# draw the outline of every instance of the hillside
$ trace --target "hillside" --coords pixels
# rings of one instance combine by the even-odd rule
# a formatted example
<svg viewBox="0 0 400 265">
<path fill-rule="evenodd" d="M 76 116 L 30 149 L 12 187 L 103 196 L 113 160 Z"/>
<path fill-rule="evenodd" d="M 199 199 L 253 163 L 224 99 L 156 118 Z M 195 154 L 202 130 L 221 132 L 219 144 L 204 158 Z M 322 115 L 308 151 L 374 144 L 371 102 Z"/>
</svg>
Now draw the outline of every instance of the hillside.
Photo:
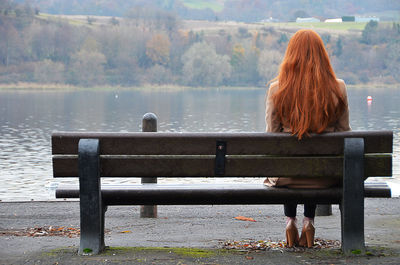
<svg viewBox="0 0 400 265">
<path fill-rule="evenodd" d="M 78 1 L 64 0 L 29 0 L 31 4 L 42 12 L 53 14 L 78 15 L 123 16 L 133 8 L 138 7 L 155 7 L 162 10 L 175 13 L 183 19 L 220 20 L 228 20 L 248 22 L 254 22 L 271 18 L 283 22 L 292 21 L 299 17 L 307 17 L 330 18 L 341 17 L 345 15 L 379 16 L 382 21 L 396 21 L 400 20 L 400 1 L 384 0 L 343 0 L 329 1 L 307 0 L 300 1 L 294 0 L 209 0 L 99 0 L 82 0 Z M 25 0 L 18 0 L 17 2 L 25 2 Z"/>
<path fill-rule="evenodd" d="M 279 22 L 251 23 L 227 21 L 183 20 L 172 13 L 158 8 L 142 7 L 131 10 L 127 17 L 83 15 L 52 15 L 39 12 L 27 5 L 18 5 L 10 1 L 0 2 L 0 76 L 0 83 L 7 84 L 19 82 L 42 84 L 61 84 L 87 87 L 98 86 L 142 86 L 147 84 L 156 85 L 191 86 L 209 87 L 214 86 L 262 86 L 275 77 L 289 40 L 293 33 L 301 28 L 311 28 L 318 32 L 324 42 L 336 73 L 349 84 L 398 84 L 400 80 L 400 23 L 394 23 L 373 21 L 366 23 L 307 23 Z"/>
</svg>

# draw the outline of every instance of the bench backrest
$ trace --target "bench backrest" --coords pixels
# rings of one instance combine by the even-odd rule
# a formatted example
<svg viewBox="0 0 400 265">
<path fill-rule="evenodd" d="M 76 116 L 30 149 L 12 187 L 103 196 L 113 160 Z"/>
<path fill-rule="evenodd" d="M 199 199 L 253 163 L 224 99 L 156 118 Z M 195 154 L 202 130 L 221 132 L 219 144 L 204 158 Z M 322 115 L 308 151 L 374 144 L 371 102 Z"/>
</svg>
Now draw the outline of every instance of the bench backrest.
<svg viewBox="0 0 400 265">
<path fill-rule="evenodd" d="M 343 177 L 344 138 L 363 138 L 365 154 L 365 177 L 374 176 L 392 176 L 392 153 L 393 135 L 392 131 L 354 131 L 313 135 L 300 141 L 296 137 L 283 133 L 147 133 L 90 133 L 58 132 L 52 134 L 52 148 L 54 177 L 78 177 L 78 143 L 80 139 L 99 139 L 100 145 L 101 177 L 259 177 L 270 176 L 293 177 Z"/>
</svg>

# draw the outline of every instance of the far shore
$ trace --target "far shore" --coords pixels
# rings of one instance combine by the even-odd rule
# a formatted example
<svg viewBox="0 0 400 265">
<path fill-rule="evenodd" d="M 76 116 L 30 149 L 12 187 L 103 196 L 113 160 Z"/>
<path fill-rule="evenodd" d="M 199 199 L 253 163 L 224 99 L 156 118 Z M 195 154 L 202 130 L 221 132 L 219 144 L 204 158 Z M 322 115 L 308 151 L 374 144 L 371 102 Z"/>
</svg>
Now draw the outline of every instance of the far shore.
<svg viewBox="0 0 400 265">
<path fill-rule="evenodd" d="M 253 90 L 265 88 L 267 86 L 224 86 L 202 87 L 198 87 L 186 86 L 171 84 L 160 85 L 154 84 L 146 84 L 139 86 L 120 86 L 106 85 L 85 87 L 66 84 L 47 84 L 33 83 L 17 82 L 19 83 L 0 84 L 0 91 L 64 91 L 87 90 L 108 90 L 112 91 L 117 90 L 136 90 L 146 92 L 146 91 L 151 92 L 157 91 L 174 92 L 188 90 L 205 90 L 209 89 L 214 90 L 246 90 L 244 89 Z M 400 88 L 400 83 L 392 84 L 368 83 L 364 84 L 347 84 L 347 87 L 351 89 L 382 89 L 389 88 L 391 89 Z"/>
</svg>

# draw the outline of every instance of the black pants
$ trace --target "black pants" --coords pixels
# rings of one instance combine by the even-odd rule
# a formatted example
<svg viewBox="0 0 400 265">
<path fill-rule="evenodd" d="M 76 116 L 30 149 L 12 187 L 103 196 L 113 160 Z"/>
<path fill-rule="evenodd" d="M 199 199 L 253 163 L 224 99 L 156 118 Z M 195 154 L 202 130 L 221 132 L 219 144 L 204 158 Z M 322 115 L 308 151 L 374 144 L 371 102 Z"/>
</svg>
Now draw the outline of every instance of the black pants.
<svg viewBox="0 0 400 265">
<path fill-rule="evenodd" d="M 294 218 L 295 217 L 296 217 L 297 208 L 297 204 L 295 203 L 292 203 L 288 204 L 284 204 L 284 210 L 285 216 Z M 307 203 L 308 204 L 304 204 L 304 216 L 310 218 L 315 218 L 316 204 L 313 204 Z"/>
</svg>

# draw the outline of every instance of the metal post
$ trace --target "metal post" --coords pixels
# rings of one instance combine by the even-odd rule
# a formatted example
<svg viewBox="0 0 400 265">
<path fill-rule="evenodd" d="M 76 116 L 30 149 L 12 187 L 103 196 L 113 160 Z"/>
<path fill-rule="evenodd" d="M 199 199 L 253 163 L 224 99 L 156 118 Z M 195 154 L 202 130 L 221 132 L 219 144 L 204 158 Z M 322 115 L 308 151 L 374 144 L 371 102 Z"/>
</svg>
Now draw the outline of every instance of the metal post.
<svg viewBox="0 0 400 265">
<path fill-rule="evenodd" d="M 80 235 L 80 241 L 79 254 L 97 254 L 103 250 L 104 250 L 104 214 L 106 209 L 102 202 L 101 192 L 100 167 L 100 155 L 99 139 L 80 139 L 78 146 L 78 154 L 80 193 L 80 226 L 81 230 Z"/>
<path fill-rule="evenodd" d="M 354 251 L 358 251 L 365 252 L 364 221 L 364 138 L 344 138 L 344 155 L 343 178 L 343 195 L 341 203 L 342 251 L 346 254 L 350 254 Z"/>
<path fill-rule="evenodd" d="M 316 211 L 316 216 L 328 216 L 332 215 L 332 205 L 330 204 L 317 204 Z"/>
<path fill-rule="evenodd" d="M 157 117 L 155 114 L 151 113 L 147 113 L 143 116 L 142 123 L 142 132 L 157 132 Z M 157 218 L 157 205 L 142 205 L 140 208 L 140 217 L 143 218 Z M 145 177 L 141 179 L 141 183 L 143 184 L 150 183 L 157 183 L 157 177 Z"/>
</svg>

